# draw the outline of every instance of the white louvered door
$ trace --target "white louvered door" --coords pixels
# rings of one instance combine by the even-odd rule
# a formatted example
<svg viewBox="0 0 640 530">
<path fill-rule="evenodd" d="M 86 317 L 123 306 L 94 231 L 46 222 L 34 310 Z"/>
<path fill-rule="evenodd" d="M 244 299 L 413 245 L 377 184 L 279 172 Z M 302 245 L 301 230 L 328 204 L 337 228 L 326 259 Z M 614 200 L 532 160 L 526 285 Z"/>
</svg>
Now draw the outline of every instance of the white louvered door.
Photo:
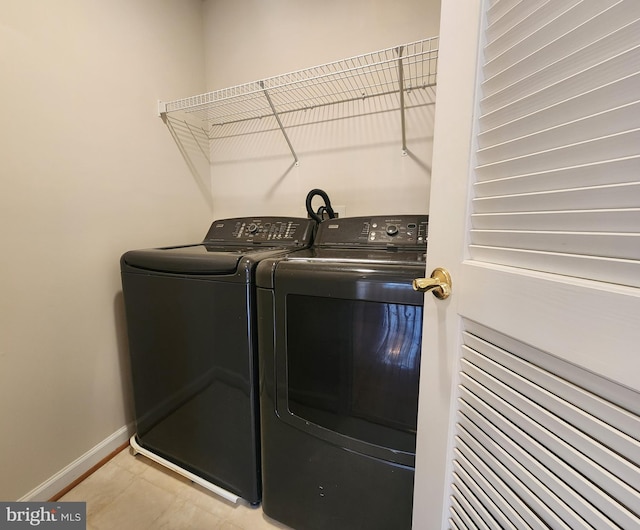
<svg viewBox="0 0 640 530">
<path fill-rule="evenodd" d="M 444 302 L 426 294 L 413 529 L 582 528 L 640 529 L 640 2 L 633 0 L 443 0 L 441 26 L 427 272 L 438 266 L 451 270 L 454 294 Z"/>
</svg>

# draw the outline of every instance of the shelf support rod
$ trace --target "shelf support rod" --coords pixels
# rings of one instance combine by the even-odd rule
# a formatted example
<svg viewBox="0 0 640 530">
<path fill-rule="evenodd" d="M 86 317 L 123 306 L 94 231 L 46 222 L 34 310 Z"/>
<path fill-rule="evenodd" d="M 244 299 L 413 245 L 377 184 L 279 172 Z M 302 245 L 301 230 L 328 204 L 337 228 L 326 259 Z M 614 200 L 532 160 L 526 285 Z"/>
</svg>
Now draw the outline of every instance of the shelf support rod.
<svg viewBox="0 0 640 530">
<path fill-rule="evenodd" d="M 406 137 L 405 114 L 404 89 L 404 71 L 402 55 L 404 46 L 399 46 L 397 50 L 398 50 L 398 68 L 399 88 L 400 106 L 401 120 L 402 142 L 402 152 L 403 156 L 407 154 Z"/>
<path fill-rule="evenodd" d="M 293 156 L 295 162 L 295 166 L 298 166 L 299 164 L 298 158 L 288 136 L 277 112 L 269 94 L 267 90 L 265 89 L 263 80 L 259 82 L 259 83 L 270 106 L 274 116 L 280 129 Z"/>
<path fill-rule="evenodd" d="M 200 151 L 208 162 L 210 163 L 210 158 L 201 145 L 201 143 L 198 139 L 193 131 L 191 126 L 187 121 L 183 121 L 183 122 L 189 131 Z"/>
</svg>

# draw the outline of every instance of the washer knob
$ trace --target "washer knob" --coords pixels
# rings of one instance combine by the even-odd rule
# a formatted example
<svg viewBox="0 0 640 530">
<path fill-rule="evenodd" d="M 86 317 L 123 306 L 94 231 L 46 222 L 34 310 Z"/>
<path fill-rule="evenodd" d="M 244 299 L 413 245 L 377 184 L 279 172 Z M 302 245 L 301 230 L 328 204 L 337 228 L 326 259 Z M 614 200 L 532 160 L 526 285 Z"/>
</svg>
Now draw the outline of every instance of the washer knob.
<svg viewBox="0 0 640 530">
<path fill-rule="evenodd" d="M 391 224 L 393 225 L 388 225 L 386 229 L 386 233 L 390 236 L 394 236 L 398 233 L 398 229 L 397 225 L 395 225 Z"/>
<path fill-rule="evenodd" d="M 254 223 L 250 223 L 247 228 L 248 232 L 252 234 L 256 232 L 258 228 L 258 225 Z"/>
</svg>

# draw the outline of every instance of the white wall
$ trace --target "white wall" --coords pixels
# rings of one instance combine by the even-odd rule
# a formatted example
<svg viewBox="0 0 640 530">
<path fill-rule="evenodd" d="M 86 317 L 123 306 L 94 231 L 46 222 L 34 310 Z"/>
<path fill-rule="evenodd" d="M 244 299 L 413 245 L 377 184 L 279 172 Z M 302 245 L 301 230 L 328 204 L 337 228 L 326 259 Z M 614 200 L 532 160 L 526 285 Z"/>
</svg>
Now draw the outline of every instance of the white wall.
<svg viewBox="0 0 640 530">
<path fill-rule="evenodd" d="M 328 192 L 333 204 L 346 206 L 347 215 L 426 212 L 428 208 L 434 105 L 428 105 L 407 112 L 408 156 L 402 156 L 400 113 L 373 114 L 354 120 L 340 120 L 341 109 L 323 108 L 322 123 L 300 126 L 296 116 L 284 115 L 283 120 L 300 161 L 298 167 L 292 167 L 293 160 L 281 133 L 247 134 L 213 142 L 211 171 L 214 206 L 217 217 L 268 214 L 305 215 L 304 202 L 308 190 L 318 187 Z M 217 90 L 438 35 L 440 0 L 331 0 L 320 2 L 308 0 L 239 0 L 232 2 L 205 0 L 207 90 Z"/>
<path fill-rule="evenodd" d="M 213 215 L 206 183 L 196 181 L 163 123 L 156 115 L 156 99 L 168 99 L 205 91 L 203 31 L 200 0 L 3 0 L 0 4 L 0 112 L 0 245 L 0 499 L 9 500 L 24 496 L 132 420 L 127 356 L 118 259 L 126 249 L 201 240 Z"/>
</svg>

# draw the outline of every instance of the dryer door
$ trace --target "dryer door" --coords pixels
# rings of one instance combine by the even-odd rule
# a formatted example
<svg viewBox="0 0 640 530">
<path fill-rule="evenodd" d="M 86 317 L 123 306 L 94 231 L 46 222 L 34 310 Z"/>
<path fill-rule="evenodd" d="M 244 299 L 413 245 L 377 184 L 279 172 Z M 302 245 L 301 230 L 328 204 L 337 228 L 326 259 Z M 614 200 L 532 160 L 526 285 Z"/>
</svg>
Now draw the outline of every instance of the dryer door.
<svg viewBox="0 0 640 530">
<path fill-rule="evenodd" d="M 414 465 L 421 341 L 423 296 L 412 289 L 411 282 L 422 267 L 378 266 L 374 269 L 340 264 L 289 263 L 282 263 L 276 274 L 275 306 L 276 338 L 275 364 L 277 413 L 283 421 L 334 444 L 367 455 L 409 466 Z"/>
</svg>

